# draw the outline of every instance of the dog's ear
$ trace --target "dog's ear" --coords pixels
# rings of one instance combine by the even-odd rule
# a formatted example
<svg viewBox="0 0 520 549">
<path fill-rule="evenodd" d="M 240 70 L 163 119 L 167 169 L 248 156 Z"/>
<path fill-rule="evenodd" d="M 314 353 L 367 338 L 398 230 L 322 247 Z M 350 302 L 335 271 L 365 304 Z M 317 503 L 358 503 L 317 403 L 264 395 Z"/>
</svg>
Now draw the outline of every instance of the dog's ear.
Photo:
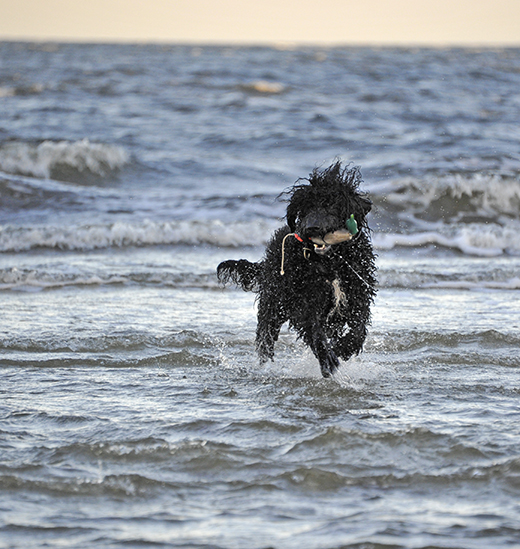
<svg viewBox="0 0 520 549">
<path fill-rule="evenodd" d="M 296 222 L 298 215 L 298 209 L 293 203 L 289 203 L 289 204 L 286 211 L 286 217 L 287 223 L 291 231 L 291 232 L 295 232 L 296 228 Z"/>
<path fill-rule="evenodd" d="M 363 213 L 363 217 L 364 217 L 371 211 L 372 207 L 372 201 L 365 197 L 359 197 L 359 201 L 360 207 Z"/>
<path fill-rule="evenodd" d="M 369 199 L 364 196 L 360 196 L 358 195 L 354 202 L 354 212 L 352 212 L 360 228 L 361 226 L 366 227 L 367 225 L 366 219 L 367 214 L 371 211 L 372 207 L 372 203 Z"/>
</svg>

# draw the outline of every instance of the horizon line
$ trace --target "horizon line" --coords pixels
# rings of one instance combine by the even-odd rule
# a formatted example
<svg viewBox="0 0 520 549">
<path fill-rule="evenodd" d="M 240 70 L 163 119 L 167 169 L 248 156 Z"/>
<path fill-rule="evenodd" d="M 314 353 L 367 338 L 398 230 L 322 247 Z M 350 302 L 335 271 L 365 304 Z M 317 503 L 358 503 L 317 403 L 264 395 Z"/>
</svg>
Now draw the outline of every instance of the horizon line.
<svg viewBox="0 0 520 549">
<path fill-rule="evenodd" d="M 511 49 L 520 48 L 520 38 L 517 42 L 505 41 L 412 41 L 372 40 L 363 41 L 343 40 L 331 41 L 311 40 L 307 41 L 281 40 L 260 40 L 254 41 L 210 39 L 204 40 L 195 39 L 191 40 L 178 40 L 159 38 L 74 37 L 26 36 L 0 36 L 0 42 L 44 44 L 109 45 L 140 45 L 209 47 L 247 47 L 251 48 L 262 47 L 283 50 L 289 50 L 303 48 L 322 48 L 329 49 L 349 47 L 359 48 L 363 47 L 382 48 L 437 49 Z"/>
</svg>

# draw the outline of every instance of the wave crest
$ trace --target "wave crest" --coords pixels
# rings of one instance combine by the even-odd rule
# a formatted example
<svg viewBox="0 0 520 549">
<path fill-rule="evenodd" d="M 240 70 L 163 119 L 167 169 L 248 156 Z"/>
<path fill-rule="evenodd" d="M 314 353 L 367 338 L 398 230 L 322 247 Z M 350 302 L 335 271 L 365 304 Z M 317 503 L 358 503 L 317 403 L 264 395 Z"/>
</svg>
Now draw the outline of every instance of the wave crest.
<svg viewBox="0 0 520 549">
<path fill-rule="evenodd" d="M 158 222 L 147 220 L 140 222 L 118 222 L 107 224 L 64 226 L 37 226 L 21 227 L 8 225 L 0 226 L 0 253 L 22 252 L 40 248 L 81 251 L 111 248 L 140 247 L 160 245 L 206 245 L 228 248 L 264 246 L 280 222 L 275 219 L 258 218 L 247 222 L 241 221 L 225 223 L 219 220 L 185 220 Z M 516 256 L 520 255 L 519 227 L 512 223 L 505 227 L 495 224 L 476 223 L 472 224 L 440 227 L 437 230 L 411 233 L 373 233 L 374 247 L 379 250 L 390 250 L 398 248 L 415 248 L 432 246 L 455 250 L 467 255 L 486 257 L 494 257 L 505 254 Z"/>
<path fill-rule="evenodd" d="M 518 238 L 519 228 L 511 224 L 505 227 L 496 224 L 472 223 L 473 224 L 441 227 L 435 231 L 416 232 L 411 234 L 399 233 L 375 233 L 374 238 L 374 246 L 380 250 L 389 250 L 400 247 L 411 248 L 430 246 L 436 246 L 456 250 L 465 254 L 486 257 L 495 257 L 503 254 L 520 255 L 520 243 Z"/>
<path fill-rule="evenodd" d="M 463 222 L 477 218 L 484 219 L 493 219 L 499 216 L 517 217 L 520 206 L 520 183 L 519 179 L 495 175 L 476 174 L 469 176 L 461 174 L 443 176 L 420 180 L 411 178 L 388 182 L 374 188 L 376 201 L 381 208 L 402 212 L 419 220 L 430 222 L 436 220 Z"/>
<path fill-rule="evenodd" d="M 183 220 L 185 221 L 160 222 L 146 221 L 139 223 L 117 222 L 112 224 L 63 227 L 46 226 L 40 227 L 14 227 L 10 226 L 0 227 L 0 252 L 17 252 L 40 248 L 68 250 L 88 250 L 118 247 L 161 245 L 211 245 L 225 247 L 251 246 L 264 244 L 274 228 L 272 223 L 266 220 L 258 220 L 254 222 L 238 222 L 225 224 L 217 220 L 205 222 Z"/>
<path fill-rule="evenodd" d="M 119 146 L 96 143 L 92 143 L 87 139 L 73 142 L 65 141 L 56 142 L 44 141 L 38 145 L 24 142 L 7 142 L 0 147 L 0 170 L 9 173 L 45 178 L 74 181 L 80 176 L 91 175 L 103 177 L 125 165 L 129 160 L 129 156 L 125 149 Z"/>
</svg>

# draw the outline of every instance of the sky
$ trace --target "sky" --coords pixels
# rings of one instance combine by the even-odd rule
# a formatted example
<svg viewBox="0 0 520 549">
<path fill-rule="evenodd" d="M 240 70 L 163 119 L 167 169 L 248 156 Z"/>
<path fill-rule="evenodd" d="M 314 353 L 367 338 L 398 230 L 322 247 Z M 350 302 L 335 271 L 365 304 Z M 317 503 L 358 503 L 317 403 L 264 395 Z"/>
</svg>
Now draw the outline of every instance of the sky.
<svg viewBox="0 0 520 549">
<path fill-rule="evenodd" d="M 412 45 L 448 46 L 453 45 L 483 46 L 520 45 L 520 0 L 0 0 L 0 40 L 70 41 L 87 42 L 136 42 L 229 44 Z"/>
</svg>

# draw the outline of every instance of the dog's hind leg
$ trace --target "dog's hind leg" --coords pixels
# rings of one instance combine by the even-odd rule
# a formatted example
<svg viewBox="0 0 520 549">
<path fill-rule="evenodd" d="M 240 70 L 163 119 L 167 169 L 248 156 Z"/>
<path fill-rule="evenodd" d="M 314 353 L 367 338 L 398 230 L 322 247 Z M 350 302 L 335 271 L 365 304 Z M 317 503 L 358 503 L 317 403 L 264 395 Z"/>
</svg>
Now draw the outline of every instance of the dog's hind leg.
<svg viewBox="0 0 520 549">
<path fill-rule="evenodd" d="M 339 367 L 339 360 L 335 353 L 330 346 L 326 337 L 322 329 L 314 326 L 313 329 L 307 330 L 304 335 L 304 341 L 309 346 L 320 363 L 321 373 L 324 378 L 330 378 Z"/>
<path fill-rule="evenodd" d="M 354 355 L 358 355 L 362 351 L 363 345 L 367 335 L 367 330 L 365 325 L 359 325 L 361 326 L 354 327 L 348 334 L 341 338 L 333 345 L 336 352 L 342 359 L 347 360 Z"/>
</svg>

